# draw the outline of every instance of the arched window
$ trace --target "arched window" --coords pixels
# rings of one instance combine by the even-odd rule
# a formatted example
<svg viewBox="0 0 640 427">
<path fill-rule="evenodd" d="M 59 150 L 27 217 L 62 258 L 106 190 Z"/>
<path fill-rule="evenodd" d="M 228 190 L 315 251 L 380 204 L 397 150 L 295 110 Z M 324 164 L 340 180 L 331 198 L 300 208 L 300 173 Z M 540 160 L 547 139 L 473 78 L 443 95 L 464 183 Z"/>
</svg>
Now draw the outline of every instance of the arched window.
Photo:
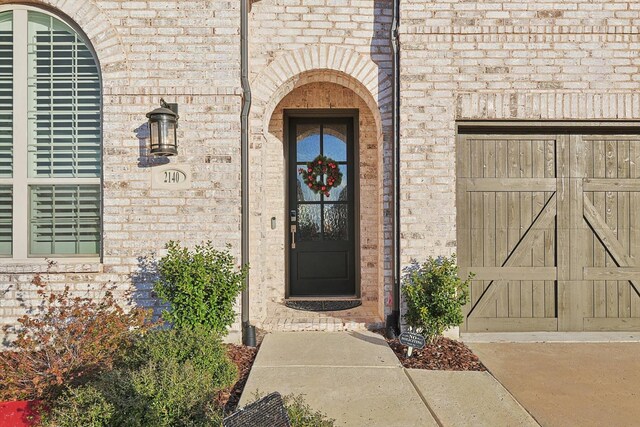
<svg viewBox="0 0 640 427">
<path fill-rule="evenodd" d="M 0 7 L 0 257 L 18 260 L 29 258 L 99 256 L 101 243 L 101 84 L 98 64 L 87 41 L 67 23 L 45 11 L 27 6 L 12 5 Z"/>
</svg>

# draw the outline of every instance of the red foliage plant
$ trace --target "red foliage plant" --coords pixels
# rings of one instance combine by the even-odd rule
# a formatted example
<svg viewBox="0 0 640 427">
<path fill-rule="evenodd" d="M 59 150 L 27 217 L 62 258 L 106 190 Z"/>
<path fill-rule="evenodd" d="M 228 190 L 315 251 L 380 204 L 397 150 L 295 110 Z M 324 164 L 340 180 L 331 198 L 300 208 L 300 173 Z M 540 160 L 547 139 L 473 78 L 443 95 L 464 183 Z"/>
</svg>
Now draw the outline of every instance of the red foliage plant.
<svg viewBox="0 0 640 427">
<path fill-rule="evenodd" d="M 22 316 L 18 321 L 20 325 L 16 327 L 17 338 L 6 351 L 0 353 L 0 401 L 19 400 L 54 400 L 66 386 L 82 383 L 96 373 L 110 369 L 125 349 L 135 333 L 139 333 L 149 327 L 147 311 L 137 307 L 126 311 L 116 301 L 111 289 L 104 285 L 100 289 L 105 295 L 99 298 L 72 296 L 69 284 L 60 292 L 49 291 L 40 274 L 36 274 L 31 283 L 37 287 L 40 301 L 33 313 Z M 12 327 L 5 325 L 5 332 L 9 333 Z"/>
</svg>

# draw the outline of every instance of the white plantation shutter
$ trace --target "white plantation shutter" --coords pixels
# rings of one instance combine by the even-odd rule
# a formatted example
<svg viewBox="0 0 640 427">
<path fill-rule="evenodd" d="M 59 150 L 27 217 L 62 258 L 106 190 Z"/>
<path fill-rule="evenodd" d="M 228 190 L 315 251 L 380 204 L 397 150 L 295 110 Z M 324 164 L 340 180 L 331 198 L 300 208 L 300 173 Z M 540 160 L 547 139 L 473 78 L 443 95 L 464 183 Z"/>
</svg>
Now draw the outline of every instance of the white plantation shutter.
<svg viewBox="0 0 640 427">
<path fill-rule="evenodd" d="M 12 252 L 12 187 L 8 186 L 0 186 L 0 257 L 4 257 L 11 256 Z"/>
<path fill-rule="evenodd" d="M 24 258 L 96 256 L 100 255 L 101 237 L 101 85 L 97 62 L 89 46 L 73 28 L 54 16 L 27 5 L 0 5 L 0 257 Z"/>
<path fill-rule="evenodd" d="M 0 178 L 12 178 L 13 129 L 13 61 L 13 45 L 12 12 L 0 12 Z"/>
<path fill-rule="evenodd" d="M 100 187 L 93 185 L 57 185 L 51 186 L 39 185 L 30 187 L 30 253 L 40 255 L 63 254 L 98 254 L 100 238 Z"/>
<path fill-rule="evenodd" d="M 79 36 L 69 26 L 49 15 L 37 12 L 28 12 L 28 80 L 29 96 L 28 100 L 29 144 L 29 171 L 31 177 L 99 177 L 101 160 L 100 103 L 100 81 L 96 63 L 91 52 Z"/>
</svg>

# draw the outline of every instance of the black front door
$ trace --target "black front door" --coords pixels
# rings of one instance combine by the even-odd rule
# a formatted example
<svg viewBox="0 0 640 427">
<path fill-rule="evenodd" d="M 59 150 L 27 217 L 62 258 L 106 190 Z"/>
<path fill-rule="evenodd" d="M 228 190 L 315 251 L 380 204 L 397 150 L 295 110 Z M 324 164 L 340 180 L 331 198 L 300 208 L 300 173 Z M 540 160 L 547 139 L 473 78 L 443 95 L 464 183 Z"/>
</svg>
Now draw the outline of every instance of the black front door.
<svg viewBox="0 0 640 427">
<path fill-rule="evenodd" d="M 289 125 L 289 215 L 290 286 L 289 296 L 294 297 L 335 296 L 356 296 L 355 277 L 354 180 L 354 118 L 290 118 Z M 323 165 L 328 170 L 339 170 L 341 174 L 331 173 L 321 174 Z M 315 182 L 310 182 L 310 169 L 314 169 Z M 333 183 L 333 187 L 326 187 L 327 183 Z"/>
</svg>

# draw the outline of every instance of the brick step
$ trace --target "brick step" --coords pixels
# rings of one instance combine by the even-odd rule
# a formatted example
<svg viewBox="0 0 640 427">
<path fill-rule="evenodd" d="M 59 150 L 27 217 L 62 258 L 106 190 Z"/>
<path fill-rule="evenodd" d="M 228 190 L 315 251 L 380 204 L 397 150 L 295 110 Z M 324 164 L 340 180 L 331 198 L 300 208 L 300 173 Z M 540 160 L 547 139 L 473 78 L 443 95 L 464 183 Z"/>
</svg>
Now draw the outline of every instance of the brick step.
<svg viewBox="0 0 640 427">
<path fill-rule="evenodd" d="M 383 321 L 375 312 L 373 307 L 364 305 L 353 309 L 341 311 L 317 312 L 296 310 L 279 303 L 274 303 L 269 306 L 267 317 L 262 322 L 256 322 L 256 326 L 269 332 L 284 331 L 358 331 L 367 330 L 383 326 Z"/>
</svg>

